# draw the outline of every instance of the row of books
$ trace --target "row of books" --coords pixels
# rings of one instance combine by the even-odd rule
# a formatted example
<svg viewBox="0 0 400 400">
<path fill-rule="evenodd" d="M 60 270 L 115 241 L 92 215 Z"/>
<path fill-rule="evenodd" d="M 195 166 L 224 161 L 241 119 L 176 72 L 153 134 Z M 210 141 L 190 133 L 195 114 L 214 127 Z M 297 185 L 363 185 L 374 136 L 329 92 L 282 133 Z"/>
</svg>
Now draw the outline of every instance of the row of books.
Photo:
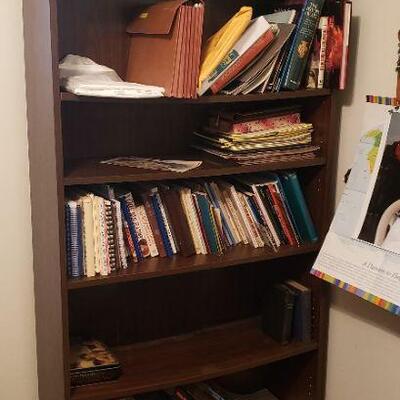
<svg viewBox="0 0 400 400">
<path fill-rule="evenodd" d="M 332 15 L 321 17 L 315 38 L 307 70 L 306 76 L 307 80 L 306 84 L 308 89 L 315 89 L 331 87 L 338 88 L 342 90 L 346 88 L 349 51 L 349 46 L 352 10 L 352 1 L 347 1 L 343 3 L 337 2 L 331 7 Z"/>
<path fill-rule="evenodd" d="M 256 110 L 249 112 L 235 112 L 219 111 L 209 116 L 208 123 L 195 133 L 195 148 L 225 159 L 231 160 L 242 165 L 262 164 L 281 161 L 297 161 L 315 158 L 320 148 L 312 144 L 313 125 L 309 123 L 302 123 L 301 118 L 300 107 L 273 108 Z"/>
<path fill-rule="evenodd" d="M 262 322 L 263 331 L 275 340 L 282 344 L 286 344 L 293 340 L 308 342 L 311 340 L 312 301 L 312 294 L 310 289 L 295 280 L 288 280 L 288 281 L 276 284 L 267 290 L 265 295 L 263 307 Z"/>
<path fill-rule="evenodd" d="M 303 85 L 307 64 L 317 28 L 326 21 L 330 27 L 329 34 L 324 34 L 325 52 L 329 55 L 326 64 L 324 58 L 323 69 L 327 63 L 332 69 L 341 68 L 344 75 L 347 65 L 348 34 L 346 45 L 343 47 L 343 15 L 347 8 L 342 5 L 352 3 L 344 0 L 317 0 L 281 1 L 280 5 L 288 8 L 269 14 L 254 17 L 252 7 L 243 7 L 213 35 L 202 45 L 202 37 L 205 5 L 202 1 L 166 0 L 149 6 L 136 16 L 127 29 L 131 39 L 130 55 L 127 76 L 128 81 L 165 88 L 166 97 L 194 98 L 198 95 L 223 93 L 233 95 L 270 91 L 296 90 Z M 326 79 L 321 87 L 342 87 L 345 80 L 341 80 L 339 85 L 334 84 L 334 79 Z M 348 33 L 351 13 L 351 6 L 346 19 Z M 323 9 L 328 13 L 326 18 L 320 20 Z M 331 46 L 328 50 L 325 41 Z M 320 57 L 320 69 L 323 61 Z M 314 70 L 314 61 L 310 70 Z"/>
<path fill-rule="evenodd" d="M 182 181 L 171 183 L 160 183 L 110 186 L 104 185 L 73 189 L 68 193 L 65 206 L 67 263 L 69 276 L 75 278 L 84 276 L 92 277 L 98 274 L 105 276 L 128 267 L 130 261 L 139 262 L 149 257 L 171 257 L 178 253 L 187 256 L 198 254 L 222 255 L 230 246 L 249 245 L 255 248 L 267 247 L 276 251 L 283 245 L 298 246 L 318 239 L 296 172 L 287 171 L 276 174 L 239 175 L 225 179 Z"/>
</svg>

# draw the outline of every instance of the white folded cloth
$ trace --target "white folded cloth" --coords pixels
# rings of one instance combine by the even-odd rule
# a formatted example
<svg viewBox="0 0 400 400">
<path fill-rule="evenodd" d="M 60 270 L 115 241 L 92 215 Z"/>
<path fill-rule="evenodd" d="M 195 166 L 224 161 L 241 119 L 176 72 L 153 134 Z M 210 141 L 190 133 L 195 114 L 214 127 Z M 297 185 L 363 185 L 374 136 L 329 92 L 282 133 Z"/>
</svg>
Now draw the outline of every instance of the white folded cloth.
<svg viewBox="0 0 400 400">
<path fill-rule="evenodd" d="M 113 69 L 98 64 L 89 58 L 75 55 L 68 55 L 59 64 L 61 85 L 63 89 L 74 94 L 82 96 L 122 98 L 152 98 L 163 97 L 165 92 L 164 88 L 153 86 L 134 83 L 124 82 Z"/>
</svg>

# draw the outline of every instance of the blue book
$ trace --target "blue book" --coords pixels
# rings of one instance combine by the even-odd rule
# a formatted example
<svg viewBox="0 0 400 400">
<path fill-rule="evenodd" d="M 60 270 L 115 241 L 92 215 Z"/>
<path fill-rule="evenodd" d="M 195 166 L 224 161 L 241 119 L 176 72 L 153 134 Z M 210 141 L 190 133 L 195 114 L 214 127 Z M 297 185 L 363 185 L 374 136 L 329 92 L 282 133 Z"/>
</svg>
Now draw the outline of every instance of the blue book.
<svg viewBox="0 0 400 400">
<path fill-rule="evenodd" d="M 297 90 L 300 86 L 308 60 L 308 58 L 319 22 L 323 6 L 324 6 L 325 0 L 305 0 L 301 15 L 298 23 L 295 35 L 285 66 L 282 77 L 282 89 Z"/>
<path fill-rule="evenodd" d="M 159 194 L 152 194 L 151 197 L 152 204 L 155 214 L 157 222 L 160 232 L 161 238 L 163 242 L 166 253 L 168 257 L 172 257 L 174 255 L 173 252 L 172 248 L 165 225 L 165 223 L 162 215 L 160 203 Z"/>
<path fill-rule="evenodd" d="M 82 210 L 80 206 L 78 204 L 77 209 L 77 230 L 78 236 L 77 240 L 78 246 L 78 270 L 79 276 L 83 276 L 84 274 L 84 257 L 83 242 L 83 238 L 82 217 Z"/>
<path fill-rule="evenodd" d="M 195 193 L 194 195 L 196 199 L 200 213 L 201 220 L 202 220 L 205 232 L 210 249 L 212 254 L 218 254 L 219 252 L 217 233 L 215 230 L 215 222 L 210 209 L 210 205 L 208 200 L 206 194 L 202 193 Z"/>
<path fill-rule="evenodd" d="M 137 235 L 135 227 L 133 223 L 128 205 L 123 195 L 119 199 L 121 203 L 121 208 L 123 216 L 126 221 L 128 225 L 129 231 L 131 235 L 135 251 L 138 261 L 139 261 L 143 260 L 143 256 L 138 239 L 138 235 Z"/>
<path fill-rule="evenodd" d="M 69 204 L 65 204 L 65 215 L 66 237 L 66 255 L 67 273 L 69 277 L 72 277 L 72 266 L 71 245 L 71 216 L 70 209 L 68 205 Z"/>
<path fill-rule="evenodd" d="M 318 236 L 303 194 L 296 172 L 281 172 L 281 182 L 289 205 L 301 237 L 307 241 L 314 242 L 318 242 Z"/>
<path fill-rule="evenodd" d="M 225 216 L 222 210 L 216 195 L 215 195 L 214 191 L 209 183 L 205 182 L 204 185 L 203 185 L 206 191 L 214 206 L 214 207 L 218 208 L 221 212 L 222 226 L 229 243 L 231 246 L 235 244 L 235 241 L 232 233 L 230 229 Z"/>
<path fill-rule="evenodd" d="M 73 278 L 77 278 L 81 276 L 80 272 L 79 263 L 79 234 L 78 229 L 79 231 L 78 224 L 78 208 L 76 202 L 72 201 L 68 201 L 68 206 L 70 214 L 70 233 L 71 241 L 70 246 L 71 250 L 70 255 L 71 253 L 71 275 Z"/>
</svg>

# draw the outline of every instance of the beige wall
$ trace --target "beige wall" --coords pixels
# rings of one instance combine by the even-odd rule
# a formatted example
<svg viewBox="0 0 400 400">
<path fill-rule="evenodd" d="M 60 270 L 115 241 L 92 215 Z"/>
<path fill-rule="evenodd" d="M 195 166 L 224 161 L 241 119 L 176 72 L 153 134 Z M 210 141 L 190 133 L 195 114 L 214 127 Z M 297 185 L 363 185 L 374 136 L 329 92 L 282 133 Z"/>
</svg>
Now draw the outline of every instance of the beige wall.
<svg viewBox="0 0 400 400">
<path fill-rule="evenodd" d="M 330 316 L 330 334 L 328 360 L 327 400 L 400 400 L 400 319 L 364 301 L 337 289 L 333 289 L 333 303 Z M 341 124 L 341 136 L 338 179 L 338 197 L 343 189 L 342 177 L 351 165 L 364 118 L 365 95 L 370 94 L 393 96 L 395 92 L 395 69 L 397 46 L 396 38 L 400 25 L 400 0 L 353 0 L 355 19 L 353 29 L 353 35 L 351 70 L 352 87 L 341 100 L 343 104 Z"/>
<path fill-rule="evenodd" d="M 23 47 L 22 0 L 0 0 L 0 7 L 0 156 L 0 252 L 1 256 L 0 291 L 0 400 L 33 400 L 37 398 L 35 340 L 32 258 L 27 145 Z"/>
</svg>

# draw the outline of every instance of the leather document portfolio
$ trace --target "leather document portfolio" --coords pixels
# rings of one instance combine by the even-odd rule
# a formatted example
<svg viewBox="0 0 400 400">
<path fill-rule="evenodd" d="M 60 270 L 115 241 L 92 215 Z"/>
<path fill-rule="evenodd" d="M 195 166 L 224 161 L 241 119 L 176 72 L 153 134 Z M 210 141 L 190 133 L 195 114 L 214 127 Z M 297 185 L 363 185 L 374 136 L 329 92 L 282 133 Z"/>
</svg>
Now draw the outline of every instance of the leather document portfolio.
<svg viewBox="0 0 400 400">
<path fill-rule="evenodd" d="M 196 97 L 196 92 L 199 74 L 204 15 L 204 5 L 202 1 L 168 0 L 149 6 L 144 10 L 129 24 L 127 31 L 131 36 L 130 50 L 127 74 L 127 80 L 131 82 L 160 86 L 164 88 L 167 97 L 192 98 Z"/>
</svg>

